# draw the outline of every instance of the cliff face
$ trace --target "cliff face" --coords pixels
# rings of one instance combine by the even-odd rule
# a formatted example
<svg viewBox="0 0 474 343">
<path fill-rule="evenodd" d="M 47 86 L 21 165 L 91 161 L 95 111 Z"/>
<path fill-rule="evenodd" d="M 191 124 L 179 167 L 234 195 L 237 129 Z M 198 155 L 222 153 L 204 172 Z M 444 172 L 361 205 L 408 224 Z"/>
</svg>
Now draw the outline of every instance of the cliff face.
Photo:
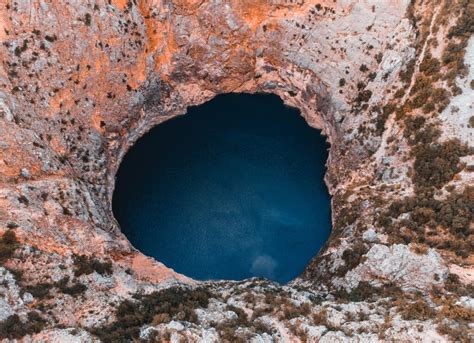
<svg viewBox="0 0 474 343">
<path fill-rule="evenodd" d="M 93 333 L 104 339 L 118 336 L 154 339 L 189 337 L 194 340 L 247 339 L 317 340 L 348 339 L 414 339 L 424 337 L 469 339 L 467 322 L 472 321 L 472 238 L 474 202 L 473 113 L 474 46 L 472 21 L 474 9 L 469 1 L 445 2 L 373 1 L 244 0 L 236 1 L 151 0 L 71 1 L 16 0 L 0 4 L 0 57 L 0 227 L 4 234 L 0 248 L 0 337 L 14 338 L 12 327 L 20 322 L 35 339 L 88 340 Z M 224 92 L 266 92 L 278 94 L 287 104 L 298 108 L 310 126 L 321 128 L 331 144 L 326 180 L 332 197 L 333 231 L 326 248 L 309 264 L 304 274 L 285 288 L 256 279 L 243 283 L 196 283 L 135 250 L 121 232 L 110 210 L 115 174 L 125 151 L 150 128 Z M 125 301 L 138 291 L 153 295 L 137 297 L 131 305 Z M 177 310 L 160 306 L 178 297 Z M 155 304 L 153 310 L 140 308 L 146 303 Z M 124 319 L 125 313 L 133 314 L 135 321 Z"/>
</svg>

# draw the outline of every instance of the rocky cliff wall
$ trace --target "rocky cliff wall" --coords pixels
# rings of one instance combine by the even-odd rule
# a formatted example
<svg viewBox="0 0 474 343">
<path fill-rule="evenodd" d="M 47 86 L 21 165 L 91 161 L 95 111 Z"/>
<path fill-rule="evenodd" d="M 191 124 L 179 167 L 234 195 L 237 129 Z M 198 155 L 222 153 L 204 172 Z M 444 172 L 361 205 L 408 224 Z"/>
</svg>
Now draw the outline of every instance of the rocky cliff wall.
<svg viewBox="0 0 474 343">
<path fill-rule="evenodd" d="M 474 42 L 472 38 L 474 7 L 471 1 L 376 1 L 242 0 L 238 1 L 148 0 L 74 1 L 16 0 L 0 4 L 0 153 L 0 224 L 3 234 L 1 249 L 0 337 L 15 338 L 28 333 L 33 340 L 88 341 L 95 335 L 104 340 L 135 337 L 158 340 L 187 337 L 193 340 L 313 340 L 448 339 L 468 340 L 472 318 L 472 238 L 474 202 L 473 114 Z M 332 197 L 333 231 L 326 248 L 311 261 L 303 275 L 284 288 L 264 281 L 197 283 L 136 251 L 120 231 L 111 211 L 114 175 L 127 149 L 152 127 L 220 94 L 230 92 L 265 92 L 278 94 L 288 105 L 297 107 L 310 126 L 321 128 L 331 144 L 326 181 Z"/>
</svg>

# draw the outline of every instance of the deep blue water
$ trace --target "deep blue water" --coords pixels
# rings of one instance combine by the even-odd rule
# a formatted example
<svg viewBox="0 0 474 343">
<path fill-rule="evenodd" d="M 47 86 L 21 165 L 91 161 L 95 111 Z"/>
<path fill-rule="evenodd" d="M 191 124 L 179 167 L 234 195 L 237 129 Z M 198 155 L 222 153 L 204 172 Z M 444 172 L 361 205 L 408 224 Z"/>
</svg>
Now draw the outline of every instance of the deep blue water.
<svg viewBox="0 0 474 343">
<path fill-rule="evenodd" d="M 323 178 L 328 147 L 319 130 L 310 128 L 296 110 L 285 106 L 277 96 L 260 94 L 255 95 L 229 94 L 219 96 L 204 105 L 189 109 L 188 114 L 158 125 L 136 143 L 126 155 L 119 169 L 113 200 L 114 213 L 124 233 L 136 248 L 164 263 L 178 272 L 199 280 L 218 279 L 242 279 L 254 276 L 261 276 L 283 283 L 287 282 L 299 275 L 311 259 L 324 244 L 330 234 L 330 200 Z"/>
</svg>

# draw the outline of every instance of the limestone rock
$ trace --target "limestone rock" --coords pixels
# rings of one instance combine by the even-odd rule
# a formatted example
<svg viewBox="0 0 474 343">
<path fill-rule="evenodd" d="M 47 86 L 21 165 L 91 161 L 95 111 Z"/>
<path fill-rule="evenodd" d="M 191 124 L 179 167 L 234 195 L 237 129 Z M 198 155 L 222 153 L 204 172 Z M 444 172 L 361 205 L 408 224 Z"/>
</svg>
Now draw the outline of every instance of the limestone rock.
<svg viewBox="0 0 474 343">
<path fill-rule="evenodd" d="M 473 131 L 471 125 L 473 111 L 474 41 L 469 24 L 473 14 L 470 1 L 433 2 L 400 0 L 361 1 L 289 0 L 161 0 L 33 1 L 19 0 L 0 3 L 0 206 L 0 236 L 13 229 L 20 244 L 0 265 L 0 325 L 16 313 L 27 329 L 28 312 L 37 312 L 40 317 L 24 341 L 96 341 L 91 332 L 106 334 L 117 318 L 119 304 L 141 307 L 138 297 L 171 288 L 202 287 L 212 292 L 210 307 L 191 309 L 198 316 L 194 323 L 170 317 L 170 322 L 154 325 L 149 318 L 133 327 L 134 339 L 154 339 L 166 334 L 166 340 L 219 341 L 229 331 L 246 341 L 311 341 L 448 340 L 436 332 L 441 323 L 433 312 L 432 288 L 453 303 L 471 304 L 464 297 L 472 281 L 472 237 Z M 114 218 L 111 204 L 116 172 L 123 157 L 137 139 L 153 127 L 221 94 L 231 92 L 274 93 L 288 105 L 298 108 L 309 126 L 320 128 L 331 145 L 325 180 L 332 197 L 333 232 L 325 248 L 311 261 L 301 276 L 284 287 L 258 279 L 199 283 L 138 252 L 124 236 Z M 427 318 L 402 320 L 399 299 L 386 298 L 383 302 L 352 301 L 351 292 L 363 281 L 376 288 L 392 282 L 407 292 L 407 306 L 426 309 Z M 111 275 L 77 273 L 74 256 L 84 254 L 111 265 Z M 472 329 L 463 318 L 466 313 L 449 320 L 451 340 L 472 338 Z M 216 320 L 229 329 L 225 332 L 213 324 Z M 237 306 L 242 312 L 227 311 L 227 305 Z M 12 272 L 23 276 L 16 281 Z"/>
<path fill-rule="evenodd" d="M 431 248 L 426 254 L 418 254 L 412 251 L 408 246 L 399 244 L 388 246 L 375 243 L 366 255 L 366 260 L 356 268 L 348 272 L 343 281 L 345 286 L 348 290 L 357 286 L 360 281 L 369 281 L 375 284 L 383 284 L 389 282 L 393 283 L 399 286 L 403 289 L 410 290 L 416 289 L 421 291 L 430 289 L 431 285 L 442 284 L 448 273 L 448 268 L 444 264 L 440 255 Z M 416 278 L 412 277 L 416 274 Z"/>
</svg>

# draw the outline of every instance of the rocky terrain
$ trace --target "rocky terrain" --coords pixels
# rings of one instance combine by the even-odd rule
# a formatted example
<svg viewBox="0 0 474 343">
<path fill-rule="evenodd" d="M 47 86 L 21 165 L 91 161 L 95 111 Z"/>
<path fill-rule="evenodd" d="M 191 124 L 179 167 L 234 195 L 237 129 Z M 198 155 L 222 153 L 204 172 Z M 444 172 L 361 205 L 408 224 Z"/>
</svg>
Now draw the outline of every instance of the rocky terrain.
<svg viewBox="0 0 474 343">
<path fill-rule="evenodd" d="M 129 0 L 5 0 L 0 6 L 0 340 L 72 342 L 137 340 L 150 341 L 250 342 L 424 340 L 472 342 L 473 338 L 474 122 L 474 3 L 470 0 L 419 1 L 369 0 Z M 331 145 L 326 182 L 332 196 L 332 233 L 326 247 L 314 258 L 300 277 L 284 287 L 258 278 L 239 282 L 196 282 L 141 254 L 130 245 L 112 216 L 111 203 L 115 173 L 124 154 L 136 140 L 154 126 L 220 94 L 232 92 L 264 92 L 278 94 L 287 104 L 298 108 L 309 125 L 322 129 Z"/>
</svg>

